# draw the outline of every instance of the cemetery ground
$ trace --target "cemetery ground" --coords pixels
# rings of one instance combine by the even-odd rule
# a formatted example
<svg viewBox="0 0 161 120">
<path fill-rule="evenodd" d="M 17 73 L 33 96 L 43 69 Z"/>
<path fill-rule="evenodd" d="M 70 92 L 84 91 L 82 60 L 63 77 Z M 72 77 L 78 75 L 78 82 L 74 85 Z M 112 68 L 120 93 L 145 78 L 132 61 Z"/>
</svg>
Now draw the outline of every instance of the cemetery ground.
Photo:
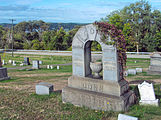
<svg viewBox="0 0 161 120">
<path fill-rule="evenodd" d="M 15 54 L 13 59 L 12 59 L 11 54 L 5 54 L 7 55 L 0 54 L 6 62 L 11 59 L 17 61 L 18 66 L 13 66 L 8 64 L 3 66 L 9 68 L 13 67 L 18 69 L 8 69 L 8 74 L 11 78 L 10 80 L 0 81 L 0 119 L 10 119 L 14 120 L 16 119 L 33 120 L 31 119 L 40 120 L 67 120 L 117 120 L 118 113 L 121 113 L 137 117 L 141 120 L 161 120 L 161 106 L 157 107 L 151 106 L 141 106 L 137 104 L 133 106 L 126 112 L 101 111 L 97 110 L 91 110 L 85 107 L 81 108 L 81 107 L 74 106 L 71 104 L 63 104 L 61 98 L 61 90 L 67 85 L 67 81 L 68 77 L 72 75 L 72 66 L 70 65 L 64 66 L 60 66 L 60 69 L 58 71 L 55 66 L 53 69 L 46 69 L 44 66 L 54 64 L 64 64 L 73 62 L 71 56 L 61 56 L 35 55 L 31 55 Z M 153 83 L 154 85 L 156 97 L 159 99 L 161 98 L 161 75 L 148 75 L 146 72 L 148 69 L 150 63 L 150 59 L 132 58 L 127 58 L 127 69 L 136 68 L 143 68 L 143 73 L 137 73 L 137 75 L 130 75 L 125 78 L 129 83 L 131 89 L 135 91 L 137 96 L 139 96 L 136 85 L 143 82 L 145 80 Z M 28 57 L 32 60 L 39 60 L 43 61 L 42 69 L 28 71 L 26 68 L 21 70 L 18 68 L 20 63 L 24 60 L 24 57 Z M 48 96 L 49 95 L 35 95 L 35 85 L 40 82 L 48 82 L 54 85 L 54 92 Z"/>
</svg>

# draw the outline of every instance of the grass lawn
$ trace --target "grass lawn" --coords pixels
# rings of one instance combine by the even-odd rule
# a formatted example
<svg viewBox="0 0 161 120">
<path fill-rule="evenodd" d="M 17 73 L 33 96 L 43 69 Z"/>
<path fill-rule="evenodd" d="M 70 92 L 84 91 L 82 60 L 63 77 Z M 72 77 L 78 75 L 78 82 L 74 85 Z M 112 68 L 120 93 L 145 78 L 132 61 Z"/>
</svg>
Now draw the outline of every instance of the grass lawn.
<svg viewBox="0 0 161 120">
<path fill-rule="evenodd" d="M 52 69 L 42 69 L 29 71 L 25 70 L 14 69 L 16 70 L 8 70 L 8 74 L 11 78 L 10 80 L 0 81 L 0 120 L 19 120 L 17 119 L 26 120 L 34 120 L 32 119 L 39 120 L 117 120 L 118 113 L 121 113 L 133 116 L 139 117 L 140 120 L 161 120 L 161 107 L 145 106 L 141 106 L 137 104 L 133 106 L 126 112 L 101 111 L 91 110 L 85 107 L 82 108 L 74 106 L 71 104 L 63 104 L 61 97 L 61 90 L 67 85 L 67 81 L 68 77 L 72 75 L 72 66 L 71 65 L 67 66 L 61 66 L 59 71 L 55 68 L 51 70 Z M 150 59 L 127 59 L 127 69 L 139 67 L 143 68 L 143 73 L 138 74 L 135 76 L 129 76 L 125 78 L 129 81 L 131 90 L 136 90 L 136 84 L 144 80 L 150 81 L 154 83 L 156 97 L 161 99 L 161 88 L 160 90 L 161 82 L 161 76 L 157 75 L 148 75 L 146 72 L 150 63 Z M 50 64 L 59 64 L 70 63 L 72 62 L 71 57 L 56 56 L 26 55 L 20 55 L 18 54 L 12 59 L 20 62 L 23 61 L 23 57 L 30 57 L 30 60 L 42 60 L 45 65 Z M 35 95 L 35 85 L 43 81 L 48 82 L 54 85 L 54 92 L 48 96 Z M 11 54 L 6 54 L 2 59 L 8 60 L 11 59 Z M 11 65 L 7 65 L 4 67 L 14 67 Z"/>
</svg>

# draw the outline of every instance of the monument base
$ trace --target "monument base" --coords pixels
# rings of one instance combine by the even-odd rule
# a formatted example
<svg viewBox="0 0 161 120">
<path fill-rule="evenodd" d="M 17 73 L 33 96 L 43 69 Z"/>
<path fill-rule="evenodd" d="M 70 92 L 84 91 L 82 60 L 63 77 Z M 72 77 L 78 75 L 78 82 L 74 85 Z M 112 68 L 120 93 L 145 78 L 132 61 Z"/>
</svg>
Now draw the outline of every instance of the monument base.
<svg viewBox="0 0 161 120">
<path fill-rule="evenodd" d="M 5 80 L 11 79 L 10 78 L 9 76 L 8 78 L 7 72 L 7 68 L 0 68 L 0 81 Z"/>
<path fill-rule="evenodd" d="M 155 75 L 161 75 L 161 66 L 160 65 L 156 66 L 158 65 L 150 65 L 149 67 L 148 74 Z"/>
<path fill-rule="evenodd" d="M 155 100 L 140 100 L 139 103 L 141 105 L 150 105 L 159 106 L 159 100 L 157 99 Z"/>
<path fill-rule="evenodd" d="M 92 109 L 98 110 L 111 111 L 109 110 L 116 111 L 127 111 L 130 105 L 131 106 L 135 101 L 135 96 L 133 92 L 131 91 L 128 92 L 121 96 L 120 97 L 97 92 L 85 90 L 77 89 L 78 88 L 65 87 L 62 91 L 62 100 L 64 103 L 68 103 L 68 102 L 73 104 L 73 105 L 82 107 L 85 106 Z"/>
</svg>

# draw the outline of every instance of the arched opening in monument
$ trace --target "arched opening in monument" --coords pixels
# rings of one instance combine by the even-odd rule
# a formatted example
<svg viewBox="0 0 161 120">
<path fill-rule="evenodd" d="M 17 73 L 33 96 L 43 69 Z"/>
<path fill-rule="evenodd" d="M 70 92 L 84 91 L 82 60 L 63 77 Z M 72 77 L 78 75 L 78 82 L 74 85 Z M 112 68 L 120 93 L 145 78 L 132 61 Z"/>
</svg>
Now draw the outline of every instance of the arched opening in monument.
<svg viewBox="0 0 161 120">
<path fill-rule="evenodd" d="M 102 49 L 100 44 L 96 41 L 90 41 L 86 42 L 86 43 L 84 47 L 85 50 L 83 51 L 85 52 L 84 55 L 85 55 L 84 59 L 85 63 L 84 61 L 85 67 L 85 75 L 86 77 L 90 77 L 98 79 L 101 79 L 103 76 L 103 71 L 102 73 L 103 68 L 102 59 Z"/>
</svg>

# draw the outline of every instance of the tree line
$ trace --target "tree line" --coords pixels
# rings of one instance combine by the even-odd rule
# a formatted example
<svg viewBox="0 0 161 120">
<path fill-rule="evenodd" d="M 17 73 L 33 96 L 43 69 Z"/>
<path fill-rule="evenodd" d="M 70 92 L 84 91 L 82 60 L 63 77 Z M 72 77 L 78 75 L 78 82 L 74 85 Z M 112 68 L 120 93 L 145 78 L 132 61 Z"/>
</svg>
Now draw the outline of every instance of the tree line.
<svg viewBox="0 0 161 120">
<path fill-rule="evenodd" d="M 66 32 L 63 28 L 64 27 L 61 27 L 57 29 L 51 30 L 49 29 L 50 25 L 41 20 L 38 21 L 34 20 L 35 21 L 30 21 L 26 22 L 26 21 L 18 23 L 18 24 L 14 26 L 14 30 L 13 34 L 14 38 L 14 49 L 26 49 L 45 50 L 64 50 L 71 49 L 72 39 L 75 34 L 79 28 L 79 26 L 77 26 L 73 29 L 69 31 Z M 0 26 L 0 48 L 5 49 L 10 49 L 12 44 L 12 38 L 11 40 L 12 34 L 12 29 L 7 28 Z"/>
<path fill-rule="evenodd" d="M 152 51 L 161 51 L 161 11 L 157 10 L 152 10 L 151 6 L 147 1 L 141 0 L 141 1 L 133 3 L 128 6 L 124 7 L 123 9 L 111 12 L 111 13 L 104 18 L 103 18 L 99 21 L 107 22 L 114 25 L 119 29 L 121 30 L 124 35 L 126 41 L 127 51 L 136 51 L 136 45 L 140 46 L 139 47 L 139 51 L 145 52 L 147 51 L 151 52 Z M 40 20 L 39 21 L 33 20 L 35 21 L 21 22 L 19 23 L 14 26 L 14 49 L 25 49 L 48 50 L 71 50 L 72 39 L 79 28 L 81 26 L 78 26 L 74 28 L 69 31 L 65 31 L 63 27 L 58 26 L 57 29 L 51 29 L 50 23 L 45 23 L 44 21 Z M 12 41 L 11 40 L 11 36 L 12 30 L 8 28 L 0 26 L 0 48 L 4 49 L 7 48 L 7 49 L 11 48 Z M 100 44 L 93 42 L 92 46 L 92 50 L 101 50 Z M 69 25 L 65 24 L 63 25 L 67 26 Z M 56 24 L 59 25 L 61 24 Z"/>
</svg>

